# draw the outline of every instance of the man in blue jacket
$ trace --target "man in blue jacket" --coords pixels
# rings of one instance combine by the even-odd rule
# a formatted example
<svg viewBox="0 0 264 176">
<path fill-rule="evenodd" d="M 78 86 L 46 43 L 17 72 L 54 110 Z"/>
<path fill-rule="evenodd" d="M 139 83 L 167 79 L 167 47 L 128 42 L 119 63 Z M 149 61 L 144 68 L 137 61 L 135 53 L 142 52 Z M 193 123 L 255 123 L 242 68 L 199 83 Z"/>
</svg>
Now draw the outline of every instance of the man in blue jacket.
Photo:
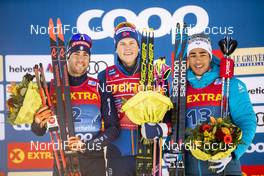
<svg viewBox="0 0 264 176">
<path fill-rule="evenodd" d="M 187 84 L 186 123 L 186 128 L 195 128 L 195 126 L 201 123 L 209 121 L 210 116 L 220 117 L 220 112 L 221 98 L 212 98 L 215 97 L 221 97 L 222 84 L 219 75 L 219 61 L 212 57 L 212 50 L 210 40 L 205 34 L 196 34 L 191 36 L 188 43 L 187 55 L 188 59 L 187 61 L 188 67 L 187 76 L 188 86 Z M 256 127 L 256 120 L 255 115 L 245 84 L 238 79 L 233 77 L 230 82 L 229 111 L 232 120 L 235 125 L 241 128 L 243 134 L 242 139 L 243 143 L 239 144 L 230 156 L 216 161 L 201 161 L 192 156 L 190 152 L 186 150 L 185 171 L 186 175 L 212 175 L 216 174 L 235 175 L 242 175 L 241 171 L 239 159 L 246 151 L 254 138 Z M 166 163 L 168 163 L 176 160 L 176 155 L 167 153 L 164 157 Z M 191 98 L 195 96 L 195 99 Z"/>
<path fill-rule="evenodd" d="M 136 175 L 136 164 L 137 144 L 137 136 L 139 136 L 138 131 L 138 126 L 128 119 L 124 112 L 121 112 L 121 108 L 124 103 L 124 100 L 128 100 L 137 93 L 134 88 L 139 84 L 140 76 L 139 36 L 133 23 L 123 22 L 116 26 L 114 36 L 115 46 L 117 55 L 116 56 L 115 65 L 109 67 L 99 74 L 99 79 L 102 84 L 111 85 L 116 108 L 117 110 L 121 131 L 119 137 L 115 140 L 107 147 L 108 169 L 108 175 L 121 176 L 132 176 Z M 167 136 L 168 131 L 168 127 L 166 123 L 156 123 L 150 124 L 146 123 L 141 126 L 141 135 L 145 138 L 153 139 L 162 137 L 163 136 Z M 127 86 L 131 88 L 123 88 Z"/>
</svg>

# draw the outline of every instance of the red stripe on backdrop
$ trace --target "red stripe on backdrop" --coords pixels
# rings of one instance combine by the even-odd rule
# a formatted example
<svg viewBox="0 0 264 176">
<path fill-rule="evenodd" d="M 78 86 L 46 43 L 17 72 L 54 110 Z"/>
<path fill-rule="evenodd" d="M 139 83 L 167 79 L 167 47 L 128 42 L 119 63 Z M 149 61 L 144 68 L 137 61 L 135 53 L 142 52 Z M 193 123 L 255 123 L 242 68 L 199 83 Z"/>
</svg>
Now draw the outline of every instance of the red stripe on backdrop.
<svg viewBox="0 0 264 176">
<path fill-rule="evenodd" d="M 242 166 L 243 176 L 264 176 L 264 165 L 260 165 L 248 166 L 244 166 L 246 165 Z"/>
</svg>

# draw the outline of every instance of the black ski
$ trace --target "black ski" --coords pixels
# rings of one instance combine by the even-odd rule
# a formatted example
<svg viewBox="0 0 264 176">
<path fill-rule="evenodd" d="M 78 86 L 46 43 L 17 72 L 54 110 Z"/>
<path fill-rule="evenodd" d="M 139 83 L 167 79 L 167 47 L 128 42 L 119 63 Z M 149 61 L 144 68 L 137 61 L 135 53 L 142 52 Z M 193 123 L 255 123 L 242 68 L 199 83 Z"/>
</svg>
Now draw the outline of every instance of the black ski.
<svg viewBox="0 0 264 176">
<path fill-rule="evenodd" d="M 169 176 L 181 176 L 185 175 L 184 166 L 184 149 L 182 145 L 184 141 L 185 133 L 185 122 L 186 100 L 186 72 L 187 68 L 186 59 L 186 54 L 187 42 L 188 38 L 186 24 L 184 24 L 183 29 L 181 34 L 180 24 L 178 22 L 176 28 L 175 48 L 174 55 L 172 58 L 173 69 L 172 92 L 171 99 L 173 103 L 174 107 L 172 111 L 172 116 L 173 132 L 171 138 L 171 152 L 176 152 L 175 147 L 175 142 L 177 143 L 178 149 L 178 158 L 176 163 L 171 163 L 171 166 L 169 168 Z"/>
<path fill-rule="evenodd" d="M 141 46 L 141 77 L 139 82 L 141 86 L 144 89 L 141 91 L 148 90 L 152 90 L 152 88 L 154 81 L 154 73 L 153 75 L 154 67 L 154 34 L 153 30 L 147 31 L 145 28 L 142 33 Z M 153 151 L 153 143 L 143 143 L 141 134 L 140 130 L 140 126 L 138 129 L 137 143 L 137 147 L 136 168 L 136 174 L 137 176 L 148 175 L 152 175 L 153 169 Z"/>
<path fill-rule="evenodd" d="M 54 81 L 55 90 L 56 94 L 56 113 L 58 120 L 60 128 L 60 133 L 63 145 L 65 140 L 66 142 L 68 136 L 70 137 L 75 136 L 74 131 L 74 125 L 72 111 L 70 95 L 70 89 L 67 69 L 64 40 L 62 28 L 62 24 L 60 20 L 61 19 L 57 19 L 57 38 L 55 32 L 54 24 L 52 18 L 49 21 L 49 27 L 50 43 L 52 62 Z M 66 166 L 67 167 L 63 166 L 65 175 L 74 176 L 81 176 L 79 165 L 78 157 L 76 152 L 72 152 L 65 149 L 63 156 L 65 152 Z M 63 163 L 63 157 L 62 160 Z"/>
</svg>

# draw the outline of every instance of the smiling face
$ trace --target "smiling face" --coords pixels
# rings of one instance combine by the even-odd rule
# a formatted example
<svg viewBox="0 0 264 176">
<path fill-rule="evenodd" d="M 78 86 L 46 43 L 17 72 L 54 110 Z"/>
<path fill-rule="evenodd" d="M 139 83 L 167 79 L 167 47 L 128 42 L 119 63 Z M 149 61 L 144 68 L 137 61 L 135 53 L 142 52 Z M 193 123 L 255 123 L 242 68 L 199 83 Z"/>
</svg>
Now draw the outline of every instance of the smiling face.
<svg viewBox="0 0 264 176">
<path fill-rule="evenodd" d="M 83 75 L 85 73 L 86 73 L 88 66 L 89 66 L 90 56 L 86 51 L 76 51 L 71 54 L 68 60 L 68 71 L 71 76 L 76 77 Z"/>
<path fill-rule="evenodd" d="M 134 38 L 123 38 L 125 39 L 120 40 L 117 45 L 117 49 L 116 50 L 119 57 L 121 61 L 126 67 L 130 67 L 134 65 L 135 65 L 138 54 L 138 50 L 139 48 L 137 42 Z"/>
<path fill-rule="evenodd" d="M 201 76 L 210 69 L 210 65 L 211 59 L 209 54 L 205 49 L 199 48 L 195 48 L 191 50 L 189 54 L 187 63 L 188 65 L 197 76 Z"/>
</svg>

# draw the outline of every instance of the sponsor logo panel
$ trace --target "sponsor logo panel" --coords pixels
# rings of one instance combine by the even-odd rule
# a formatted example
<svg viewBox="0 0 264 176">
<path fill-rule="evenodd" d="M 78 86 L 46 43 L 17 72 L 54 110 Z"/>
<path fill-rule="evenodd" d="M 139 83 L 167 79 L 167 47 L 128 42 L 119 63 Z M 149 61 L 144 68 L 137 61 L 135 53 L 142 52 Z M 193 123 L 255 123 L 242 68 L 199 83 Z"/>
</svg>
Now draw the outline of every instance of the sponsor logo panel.
<svg viewBox="0 0 264 176">
<path fill-rule="evenodd" d="M 50 73 L 48 69 L 51 62 L 51 58 L 50 55 L 7 55 L 5 58 L 6 63 L 5 66 L 6 76 L 6 80 L 9 81 L 20 82 L 22 79 L 23 75 L 24 75 L 27 73 L 34 74 L 33 66 L 36 64 L 42 63 L 46 71 L 46 78 L 49 82 L 52 77 L 52 73 Z"/>
<path fill-rule="evenodd" d="M 0 111 L 4 111 L 5 102 L 4 101 L 4 87 L 1 83 L 0 86 Z"/>
<path fill-rule="evenodd" d="M 8 172 L 8 176 L 24 176 L 28 175 L 29 176 L 52 176 L 52 172 Z"/>
<path fill-rule="evenodd" d="M 5 140 L 5 119 L 4 114 L 1 113 L 0 116 L 0 141 Z"/>
<path fill-rule="evenodd" d="M 243 166 L 241 167 L 243 172 L 243 176 L 263 176 L 264 172 L 264 165 L 258 165 L 254 166 Z"/>
<path fill-rule="evenodd" d="M 52 148 L 37 148 L 33 146 L 30 142 L 26 143 L 9 143 L 8 146 L 8 161 L 7 166 L 8 164 L 8 169 L 12 170 L 31 169 L 52 169 L 53 165 L 53 159 Z"/>
<path fill-rule="evenodd" d="M 4 56 L 0 55 L 0 82 L 4 81 L 3 80 L 3 72 L 4 74 L 3 67 L 3 57 Z"/>
<path fill-rule="evenodd" d="M 243 75 L 260 74 L 264 74 L 264 47 L 257 47 L 255 48 L 237 48 L 231 56 L 231 58 L 234 60 L 235 64 L 235 75 Z"/>
<path fill-rule="evenodd" d="M 238 78 L 246 84 L 251 101 L 253 104 L 256 103 L 264 103 L 264 77 L 240 77 L 242 78 Z"/>
</svg>

